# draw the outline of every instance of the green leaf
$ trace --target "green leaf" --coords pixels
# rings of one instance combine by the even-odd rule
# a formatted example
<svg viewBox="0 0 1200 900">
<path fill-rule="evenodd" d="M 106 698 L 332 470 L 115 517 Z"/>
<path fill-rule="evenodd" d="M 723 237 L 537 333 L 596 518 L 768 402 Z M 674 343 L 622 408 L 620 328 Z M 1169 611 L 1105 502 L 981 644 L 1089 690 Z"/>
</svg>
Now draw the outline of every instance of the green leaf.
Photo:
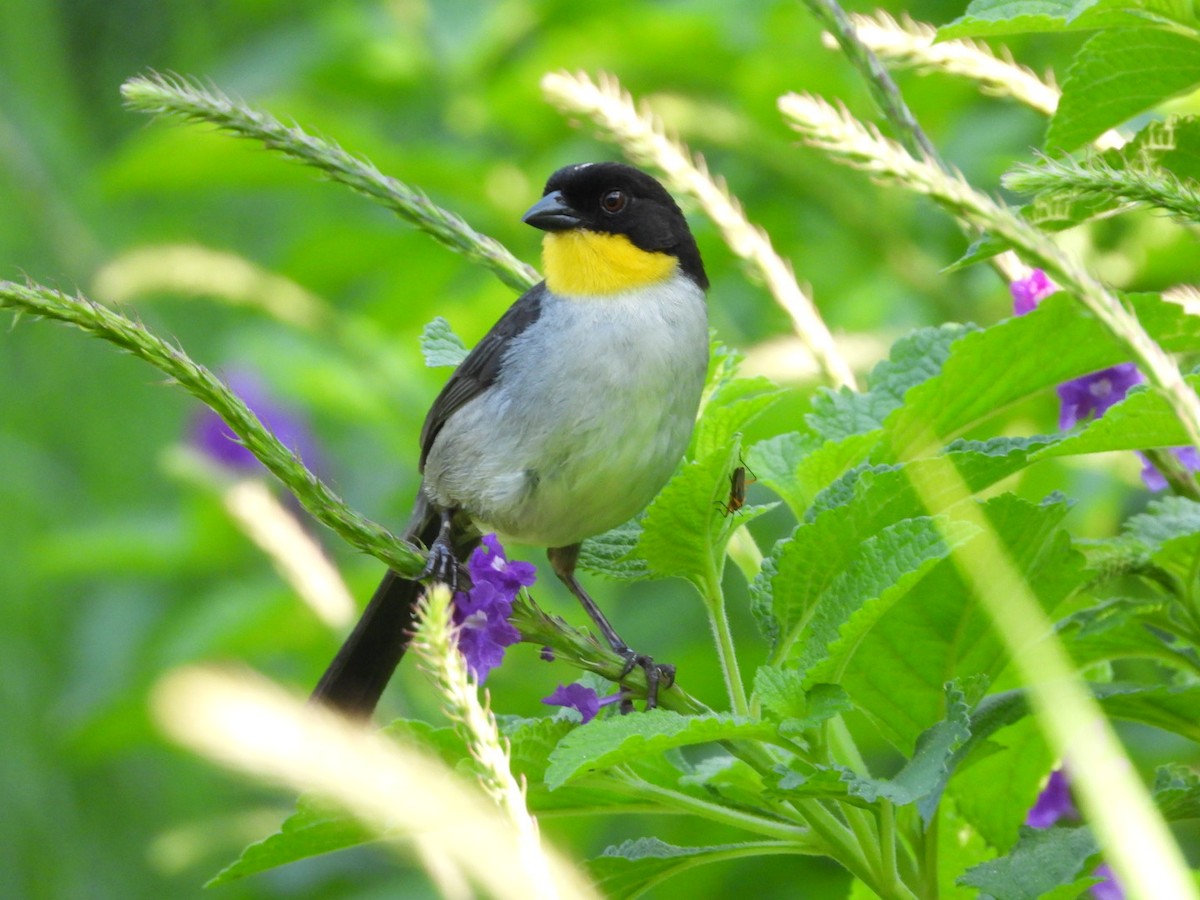
<svg viewBox="0 0 1200 900">
<path fill-rule="evenodd" d="M 1057 457 L 1124 450 L 1176 447 L 1185 445 L 1190 441 L 1178 419 L 1162 396 L 1155 391 L 1140 386 L 1130 391 L 1126 398 L 1108 409 L 1102 417 L 1089 421 L 1063 438 L 1058 444 L 1038 451 L 1039 457 Z M 1185 382 L 1193 389 L 1200 388 L 1200 375 L 1185 376 Z"/>
<path fill-rule="evenodd" d="M 668 844 L 655 837 L 624 841 L 619 845 L 607 848 L 602 856 L 590 860 L 587 865 L 600 894 L 613 900 L 621 900 L 638 896 L 651 887 L 681 872 L 696 866 L 764 853 L 786 852 L 786 846 L 776 842 L 756 842 L 698 847 L 681 847 Z"/>
<path fill-rule="evenodd" d="M 934 566 L 917 587 L 885 612 L 869 630 L 857 635 L 853 619 L 840 635 L 844 645 L 833 649 L 841 674 L 839 680 L 859 709 L 872 719 L 885 737 L 907 754 L 920 733 L 945 715 L 942 687 L 947 680 L 981 674 L 994 679 L 1007 662 L 1007 654 L 986 613 L 953 565 Z M 1050 612 L 1078 586 L 1085 574 L 1082 560 L 1060 527 L 1069 505 L 1058 499 L 1038 505 L 1011 495 L 1001 495 L 982 505 L 982 512 L 1042 606 Z"/>
<path fill-rule="evenodd" d="M 1036 721 L 1029 714 L 1023 693 L 1009 692 L 1007 699 L 1018 701 L 1004 711 L 1019 718 L 990 733 L 988 740 L 998 750 L 959 767 L 948 787 L 960 813 L 991 846 L 1003 852 L 1009 851 L 1017 840 L 1019 829 L 1040 793 L 1041 788 L 1056 759 L 1046 744 Z"/>
<path fill-rule="evenodd" d="M 951 273 L 959 271 L 980 262 L 989 260 L 1013 247 L 1012 242 L 1000 237 L 985 233 L 970 244 L 962 256 L 944 268 L 942 272 Z"/>
<path fill-rule="evenodd" d="M 899 806 L 915 803 L 940 791 L 952 757 L 970 736 L 968 708 L 961 691 L 955 686 L 946 685 L 947 717 L 920 735 L 913 756 L 892 779 L 878 779 L 860 775 L 842 766 L 813 765 L 802 760 L 796 759 L 774 779 L 774 786 L 784 797 L 795 796 L 854 799 L 869 804 L 884 798 Z M 928 821 L 932 806 L 924 817 Z"/>
<path fill-rule="evenodd" d="M 802 674 L 790 668 L 781 668 L 765 665 L 757 669 L 754 680 L 756 697 L 761 701 L 768 715 L 781 722 L 780 732 L 789 737 L 797 737 L 807 730 L 853 708 L 849 698 L 840 686 L 832 684 L 814 684 L 806 688 Z"/>
<path fill-rule="evenodd" d="M 685 463 L 649 506 L 642 521 L 642 533 L 634 551 L 658 577 L 678 576 L 693 582 L 704 592 L 704 585 L 716 581 L 724 563 L 725 547 L 735 527 L 758 513 L 746 507 L 734 514 L 728 514 L 724 506 L 729 494 L 729 477 L 740 456 L 740 440 L 735 439 L 723 448 L 718 448 L 704 458 Z"/>
<path fill-rule="evenodd" d="M 1088 859 L 1098 851 L 1096 841 L 1087 828 L 1056 827 L 1044 829 L 1022 827 L 1018 842 L 1009 855 L 974 866 L 959 879 L 960 883 L 974 887 L 997 900 L 1038 900 L 1060 885 L 1072 884 L 1083 871 Z"/>
<path fill-rule="evenodd" d="M 454 333 L 449 323 L 445 318 L 438 316 L 426 325 L 421 334 L 420 342 L 426 365 L 430 367 L 439 367 L 443 366 L 456 367 L 461 363 L 469 351 L 459 336 Z"/>
<path fill-rule="evenodd" d="M 762 740 L 775 736 L 775 726 L 766 722 L 746 720 L 723 714 L 684 716 L 667 710 L 655 709 L 641 714 L 594 720 L 569 732 L 550 755 L 550 763 L 546 772 L 546 782 L 551 790 L 588 774 L 662 753 L 671 748 L 733 739 Z"/>
<path fill-rule="evenodd" d="M 1200 775 L 1185 765 L 1174 763 L 1157 768 L 1153 791 L 1153 798 L 1162 815 L 1169 821 L 1200 818 Z"/>
<path fill-rule="evenodd" d="M 972 0 L 963 16 L 938 30 L 938 40 L 967 37 L 993 36 L 1027 32 L 1052 32 L 1124 27 L 1136 23 L 1155 22 L 1195 25 L 1195 16 L 1186 0 Z"/>
<path fill-rule="evenodd" d="M 781 646 L 796 663 L 798 670 L 808 674 L 808 681 L 837 682 L 840 675 L 839 664 L 845 657 L 833 654 L 832 646 L 842 640 L 842 629 L 845 625 L 853 636 L 844 641 L 852 646 L 884 613 L 916 587 L 930 570 L 949 556 L 953 549 L 975 536 L 974 528 L 937 523 L 931 516 L 900 521 L 867 538 L 855 547 L 856 552 L 845 568 L 814 598 L 800 598 L 806 613 L 797 617 L 805 626 L 789 649 L 787 637 Z"/>
<path fill-rule="evenodd" d="M 625 792 L 608 789 L 603 783 L 573 784 L 550 790 L 544 781 L 551 754 L 563 737 L 577 728 L 577 724 L 565 718 L 545 717 L 534 719 L 525 719 L 505 724 L 504 733 L 510 744 L 511 765 L 514 774 L 525 781 L 527 801 L 530 810 L 535 813 L 586 814 L 599 811 L 616 812 L 621 807 L 636 802 Z"/>
<path fill-rule="evenodd" d="M 696 459 L 704 458 L 728 447 L 745 427 L 784 395 L 779 388 L 766 377 L 730 378 L 719 383 L 706 403 L 693 435 L 691 456 Z"/>
<path fill-rule="evenodd" d="M 1174 96 L 1187 92 L 1200 83 L 1200 41 L 1195 36 L 1158 28 L 1116 28 L 1100 32 L 1087 40 L 1077 53 L 1062 83 L 1062 98 L 1047 131 L 1045 146 L 1049 151 L 1073 151 L 1112 128 Z"/>
<path fill-rule="evenodd" d="M 876 364 L 868 379 L 868 391 L 861 393 L 845 388 L 835 390 L 822 388 L 815 397 L 807 419 L 809 426 L 827 441 L 841 441 L 851 436 L 867 434 L 879 428 L 890 414 L 901 405 L 908 390 L 937 374 L 955 342 L 975 326 L 944 325 L 940 327 L 920 329 L 898 340 L 891 348 L 888 359 Z"/>
<path fill-rule="evenodd" d="M 863 461 L 878 442 L 879 431 L 858 435 L 851 435 L 839 441 L 822 441 L 814 436 L 795 433 L 781 435 L 758 442 L 746 453 L 746 461 L 759 483 L 769 488 L 781 497 L 797 518 L 802 517 L 819 492 L 848 468 Z"/>
<path fill-rule="evenodd" d="M 1012 403 L 1069 380 L 1128 360 L 1127 352 L 1098 322 L 1063 293 L 1047 298 L 1031 313 L 1001 322 L 985 330 L 967 334 L 953 345 L 940 373 L 913 388 L 885 425 L 891 461 L 928 451 L 930 439 L 949 441 Z M 1168 352 L 1185 352 L 1200 349 L 1200 317 L 1190 316 L 1179 306 L 1152 294 L 1122 295 L 1148 333 Z"/>
<path fill-rule="evenodd" d="M 297 804 L 297 810 L 284 821 L 279 832 L 245 848 L 237 860 L 225 868 L 207 883 L 205 887 L 214 887 L 293 862 L 357 845 L 377 839 L 377 835 L 350 816 L 310 798 L 302 797 Z"/>
<path fill-rule="evenodd" d="M 655 574 L 645 560 L 634 552 L 642 534 L 641 516 L 601 535 L 584 540 L 578 562 L 585 570 L 619 580 L 635 581 L 653 578 Z"/>
<path fill-rule="evenodd" d="M 1178 734 L 1194 742 L 1200 742 L 1200 684 L 1181 687 L 1158 685 L 1149 687 L 1125 684 L 1092 685 L 1102 707 L 1108 715 L 1121 719 L 1138 722 Z"/>
</svg>

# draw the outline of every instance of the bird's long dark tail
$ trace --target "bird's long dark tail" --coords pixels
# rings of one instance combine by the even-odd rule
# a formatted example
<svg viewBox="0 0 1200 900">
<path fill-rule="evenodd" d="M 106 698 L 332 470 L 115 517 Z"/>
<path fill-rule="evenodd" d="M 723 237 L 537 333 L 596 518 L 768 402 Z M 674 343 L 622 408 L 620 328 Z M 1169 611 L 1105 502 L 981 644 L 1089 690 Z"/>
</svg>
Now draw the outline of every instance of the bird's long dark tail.
<svg viewBox="0 0 1200 900">
<path fill-rule="evenodd" d="M 352 716 L 365 718 L 371 715 L 408 646 L 415 623 L 417 605 L 426 588 L 423 584 L 389 570 L 379 585 L 357 624 L 338 652 L 313 691 L 311 700 L 331 707 Z M 427 547 L 437 538 L 440 520 L 437 514 L 421 501 L 404 536 L 409 541 L 415 540 Z M 459 550 L 463 559 L 475 541 L 466 541 Z"/>
</svg>

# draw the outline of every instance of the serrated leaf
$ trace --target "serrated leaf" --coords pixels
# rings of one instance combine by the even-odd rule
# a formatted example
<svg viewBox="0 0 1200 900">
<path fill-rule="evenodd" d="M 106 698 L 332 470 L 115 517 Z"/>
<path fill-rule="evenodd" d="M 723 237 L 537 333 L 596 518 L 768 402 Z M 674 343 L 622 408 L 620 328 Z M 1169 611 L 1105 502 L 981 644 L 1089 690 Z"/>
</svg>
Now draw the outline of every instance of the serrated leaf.
<svg viewBox="0 0 1200 900">
<path fill-rule="evenodd" d="M 858 552 L 850 562 L 808 606 L 809 613 L 802 617 L 805 626 L 788 653 L 799 671 L 806 673 L 809 681 L 833 683 L 839 681 L 841 656 L 833 654 L 833 644 L 841 642 L 844 625 L 856 636 L 849 643 L 854 643 L 880 619 L 884 613 L 916 587 L 930 570 L 948 557 L 954 548 L 968 541 L 976 532 L 974 527 L 937 522 L 930 516 L 900 521 L 867 538 L 855 548 Z"/>
<path fill-rule="evenodd" d="M 642 533 L 641 518 L 637 517 L 601 535 L 586 539 L 583 543 L 578 563 L 587 571 L 603 575 L 617 580 L 636 581 L 656 577 L 646 561 L 634 552 Z"/>
<path fill-rule="evenodd" d="M 844 646 L 837 649 L 842 683 L 856 704 L 902 752 L 909 753 L 919 733 L 944 716 L 942 686 L 946 680 L 981 674 L 993 679 L 1007 662 L 1007 652 L 973 593 L 952 564 L 933 567 L 916 590 L 886 611 L 870 630 L 852 640 L 850 627 L 842 629 Z M 981 511 L 1043 608 L 1050 612 L 1079 585 L 1085 574 L 1082 559 L 1060 527 L 1069 507 L 1060 499 L 1037 505 L 1005 493 L 982 504 Z"/>
<path fill-rule="evenodd" d="M 376 840 L 379 836 L 347 814 L 310 798 L 301 797 L 297 804 L 297 810 L 284 821 L 279 832 L 246 847 L 237 860 L 222 870 L 207 883 L 206 887 L 214 887 L 301 860 Z"/>
<path fill-rule="evenodd" d="M 1117 28 L 1139 22 L 1154 21 L 1176 21 L 1191 25 L 1196 20 L 1187 5 L 1176 0 L 1055 0 L 973 0 L 960 18 L 939 29 L 937 39 L 994 36 L 1028 32 L 1052 32 Z"/>
<path fill-rule="evenodd" d="M 759 376 L 751 378 L 731 378 L 721 382 L 706 403 L 693 435 L 691 457 L 698 459 L 704 458 L 726 448 L 745 427 L 783 396 L 781 390 L 767 378 Z"/>
<path fill-rule="evenodd" d="M 614 900 L 636 897 L 653 885 L 665 880 L 675 873 L 703 864 L 751 855 L 753 848 L 760 847 L 766 852 L 778 849 L 778 842 L 759 842 L 698 847 L 681 847 L 668 844 L 656 838 L 639 838 L 606 849 L 603 855 L 588 861 L 587 867 L 601 895 Z"/>
<path fill-rule="evenodd" d="M 1018 842 L 1009 855 L 972 867 L 959 879 L 959 883 L 974 887 L 997 900 L 1038 900 L 1060 885 L 1072 884 L 1081 874 L 1088 859 L 1098 851 L 1096 841 L 1087 828 L 1058 827 L 1039 829 L 1022 827 Z"/>
<path fill-rule="evenodd" d="M 738 514 L 729 515 L 723 506 L 729 494 L 729 474 L 738 463 L 741 441 L 735 441 L 699 460 L 686 462 L 650 505 L 642 521 L 642 532 L 633 554 L 644 559 L 651 570 L 659 577 L 676 576 L 685 578 L 703 587 L 707 579 L 713 578 L 723 565 L 726 544 L 735 526 L 746 519 Z"/>
<path fill-rule="evenodd" d="M 781 668 L 765 665 L 756 670 L 754 682 L 756 696 L 770 715 L 786 724 L 788 730 L 794 732 L 815 726 L 828 719 L 853 708 L 844 690 L 834 684 L 817 684 L 805 687 L 803 675 L 791 668 Z"/>
<path fill-rule="evenodd" d="M 1169 821 L 1200 818 L 1200 774 L 1185 765 L 1174 763 L 1157 768 L 1153 791 L 1153 799 L 1160 812 Z"/>
<path fill-rule="evenodd" d="M 1047 131 L 1045 146 L 1048 151 L 1073 151 L 1112 128 L 1174 96 L 1187 92 L 1200 83 L 1200 42 L 1195 36 L 1165 29 L 1146 27 L 1114 29 L 1100 32 L 1087 40 L 1077 52 L 1062 82 L 1062 97 Z"/>
<path fill-rule="evenodd" d="M 439 315 L 426 325 L 422 332 L 420 340 L 422 352 L 427 366 L 432 367 L 450 366 L 455 367 L 459 365 L 469 352 L 463 341 L 452 329 L 449 322 Z"/>
<path fill-rule="evenodd" d="M 1139 685 L 1108 684 L 1092 686 L 1103 709 L 1112 717 L 1138 722 L 1178 734 L 1195 742 L 1200 742 L 1200 685 L 1177 687 L 1161 685 L 1146 687 Z"/>
<path fill-rule="evenodd" d="M 909 390 L 937 374 L 955 341 L 975 327 L 951 324 L 933 328 L 920 329 L 900 339 L 892 346 L 888 358 L 877 364 L 868 377 L 868 389 L 862 393 L 843 388 L 836 390 L 822 388 L 813 399 L 812 412 L 805 418 L 812 429 L 827 440 L 838 441 L 877 430 L 891 413 L 900 406 Z"/>
<path fill-rule="evenodd" d="M 1108 409 L 1104 416 L 1089 421 L 1054 445 L 1038 451 L 1039 457 L 1058 457 L 1124 450 L 1135 450 L 1174 447 L 1186 445 L 1189 439 L 1180 422 L 1163 397 L 1156 392 L 1140 386 L 1133 389 L 1124 399 Z M 1194 390 L 1200 387 L 1200 375 L 1185 376 L 1185 382 Z"/>
<path fill-rule="evenodd" d="M 764 789 L 762 776 L 744 761 L 731 756 L 709 756 L 688 767 L 688 771 L 677 780 L 680 786 L 700 789 L 709 800 L 715 793 L 729 803 L 751 809 L 762 808 L 764 801 Z"/>
<path fill-rule="evenodd" d="M 770 723 L 737 718 L 731 715 L 713 714 L 698 716 L 685 716 L 666 710 L 656 709 L 640 714 L 593 721 L 568 733 L 550 755 L 550 763 L 546 772 L 546 783 L 553 790 L 579 777 L 679 747 L 725 740 L 763 740 L 774 735 L 775 727 Z"/>
<path fill-rule="evenodd" d="M 1006 706 L 1004 711 L 1016 716 L 1015 720 L 991 731 L 988 738 L 999 750 L 958 769 L 948 787 L 960 813 L 991 846 L 1002 852 L 1008 852 L 1017 840 L 1019 829 L 1038 796 L 1044 781 L 1054 764 L 1056 758 L 1046 744 L 1036 721 L 1028 713 L 1028 706 L 1022 693 L 1010 692 L 1006 699 L 1018 701 L 1015 706 Z"/>
<path fill-rule="evenodd" d="M 915 803 L 940 791 L 952 757 L 970 736 L 968 709 L 961 692 L 950 684 L 946 687 L 948 717 L 928 729 L 917 739 L 915 753 L 892 779 L 878 779 L 860 775 L 842 766 L 813 765 L 797 759 L 774 780 L 774 787 L 785 795 L 828 798 L 846 798 L 870 804 L 882 798 L 900 806 Z M 922 814 L 927 819 L 932 812 L 931 808 Z"/>
<path fill-rule="evenodd" d="M 545 774 L 551 753 L 565 735 L 579 726 L 565 718 L 538 718 L 505 724 L 504 733 L 510 744 L 510 756 L 513 773 L 527 785 L 526 796 L 528 808 L 535 814 L 548 812 L 579 814 L 601 811 L 615 811 L 635 801 L 625 792 L 610 790 L 603 784 L 571 785 L 550 791 L 545 785 Z"/>
<path fill-rule="evenodd" d="M 937 375 L 912 388 L 906 396 L 904 406 L 889 416 L 884 428 L 890 447 L 886 460 L 880 450 L 874 454 L 881 462 L 906 458 L 928 450 L 931 439 L 947 442 L 1010 404 L 1074 378 L 1127 361 L 1127 351 L 1092 317 L 1063 293 L 1047 298 L 1033 312 L 969 334 L 956 341 Z M 1200 317 L 1189 316 L 1181 307 L 1152 294 L 1121 295 L 1150 335 L 1168 352 L 1185 352 L 1200 349 Z"/>
<path fill-rule="evenodd" d="M 819 492 L 849 467 L 862 462 L 878 441 L 879 431 L 853 435 L 838 441 L 822 441 L 814 436 L 795 433 L 785 434 L 758 442 L 746 454 L 746 461 L 759 483 L 769 488 L 781 497 L 797 518 L 801 518 Z"/>
<path fill-rule="evenodd" d="M 763 632 L 778 649 L 780 641 L 790 641 L 805 622 L 816 599 L 840 573 L 848 569 L 861 544 L 896 521 L 925 515 L 927 502 L 937 511 L 958 496 L 952 492 L 917 498 L 909 474 L 926 467 L 943 465 L 946 458 L 951 460 L 971 491 L 980 491 L 1023 467 L 1032 453 L 1061 439 L 1059 437 L 1001 438 L 986 442 L 955 442 L 941 459 L 913 461 L 902 466 L 861 466 L 843 476 L 815 499 L 804 521 L 790 537 L 778 543 L 764 561 L 763 570 L 752 586 L 752 608 Z"/>
</svg>

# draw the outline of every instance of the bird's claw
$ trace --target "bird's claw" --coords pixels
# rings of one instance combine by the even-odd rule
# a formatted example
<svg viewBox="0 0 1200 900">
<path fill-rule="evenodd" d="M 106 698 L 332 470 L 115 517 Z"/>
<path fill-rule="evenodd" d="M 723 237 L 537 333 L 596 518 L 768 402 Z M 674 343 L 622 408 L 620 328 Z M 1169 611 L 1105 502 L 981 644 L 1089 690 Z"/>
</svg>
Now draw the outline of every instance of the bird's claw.
<svg viewBox="0 0 1200 900">
<path fill-rule="evenodd" d="M 669 664 L 656 664 L 652 657 L 637 653 L 628 647 L 618 653 L 624 658 L 625 664 L 618 679 L 618 683 L 636 668 L 641 668 L 645 674 L 647 685 L 646 706 L 647 710 L 656 708 L 659 688 L 669 689 L 674 683 L 676 674 L 676 666 Z M 622 712 L 628 711 L 623 703 Z"/>
<path fill-rule="evenodd" d="M 453 550 L 447 543 L 437 540 L 429 548 L 426 564 L 419 577 L 421 580 L 428 579 L 436 583 L 446 584 L 452 592 L 469 590 L 473 584 L 465 568 L 459 562 Z"/>
</svg>

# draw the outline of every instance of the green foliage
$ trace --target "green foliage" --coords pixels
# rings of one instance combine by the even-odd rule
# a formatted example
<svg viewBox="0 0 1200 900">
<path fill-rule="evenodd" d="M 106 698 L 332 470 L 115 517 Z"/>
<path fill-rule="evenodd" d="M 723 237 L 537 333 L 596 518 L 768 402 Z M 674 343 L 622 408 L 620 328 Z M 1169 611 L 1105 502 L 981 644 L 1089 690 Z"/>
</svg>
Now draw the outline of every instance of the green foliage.
<svg viewBox="0 0 1200 900">
<path fill-rule="evenodd" d="M 567 130 L 536 98 L 536 76 L 556 66 L 613 69 L 706 153 L 815 289 L 836 329 L 870 335 L 874 365 L 862 391 L 821 389 L 771 365 L 765 341 L 785 329 L 767 294 L 741 277 L 710 225 L 690 214 L 712 277 L 713 354 L 701 417 L 676 475 L 641 516 L 584 544 L 580 568 L 611 579 L 601 603 L 653 633 L 636 643 L 678 663 L 678 681 L 655 710 L 576 724 L 538 705 L 559 669 L 509 662 L 489 684 L 517 774 L 548 841 L 569 845 L 605 896 L 729 896 L 754 879 L 763 896 L 811 896 L 1077 897 L 1108 848 L 1092 826 L 1021 827 L 1056 757 L 1018 667 L 963 564 L 984 541 L 996 542 L 1054 630 L 1028 639 L 1059 642 L 1105 717 L 1138 727 L 1130 749 L 1165 820 L 1200 818 L 1200 502 L 1187 472 L 1178 495 L 1147 502 L 1127 452 L 1178 448 L 1188 440 L 1170 397 L 1146 387 L 1065 433 L 1054 430 L 1053 388 L 1129 358 L 1129 338 L 1062 291 L 1025 316 L 1010 318 L 1007 292 L 973 264 L 1018 245 L 1011 234 L 983 237 L 950 274 L 966 240 L 894 191 L 831 176 L 822 159 L 792 155 L 772 102 L 788 88 L 850 95 L 862 87 L 848 67 L 818 54 L 815 25 L 793 4 L 734 11 L 711 4 L 556 10 L 526 3 L 479 15 L 454 5 L 296 9 L 234 14 L 164 61 L 114 53 L 121 81 L 151 63 L 212 73 L 222 89 L 154 75 L 125 82 L 129 106 L 217 127 L 222 135 L 117 114 L 116 80 L 105 88 L 111 121 L 86 141 L 74 140 L 92 114 L 68 120 L 87 62 L 32 58 L 30 31 L 5 31 L 0 126 L 0 198 L 18 213 L 0 222 L 5 277 L 84 284 L 79 293 L 3 281 L 0 306 L 73 324 L 134 354 L 211 406 L 314 515 L 375 560 L 414 571 L 419 556 L 350 507 L 374 505 L 401 520 L 415 484 L 415 435 L 438 380 L 419 366 L 453 366 L 503 306 L 509 290 L 535 279 L 515 218 L 555 165 L 612 153 Z M 146 688 L 172 666 L 197 659 L 242 659 L 298 686 L 309 685 L 335 646 L 228 522 L 213 478 L 157 467 L 154 455 L 183 431 L 175 392 L 143 390 L 147 376 L 72 337 L 47 337 L 25 321 L 5 339 L 1 451 L 9 607 L 0 632 L 0 680 L 13 687 L 12 742 L 0 776 L 23 832 L 0 831 L 0 872 L 17 871 L 14 895 L 75 896 L 185 896 L 209 874 L 231 896 L 344 896 L 344 879 L 399 896 L 426 889 L 423 882 L 321 857 L 363 845 L 405 846 L 407 835 L 373 832 L 321 798 L 303 796 L 290 816 L 230 832 L 245 850 L 211 842 L 153 873 L 141 871 L 142 845 L 179 822 L 213 834 L 212 815 L 262 802 L 157 743 L 142 711 Z M 1195 183 L 1200 173 L 1200 130 L 1187 94 L 1200 85 L 1200 20 L 1180 0 L 975 0 L 938 38 L 1051 35 L 1014 47 L 1045 55 L 1061 44 L 1062 100 L 1044 135 L 1048 157 L 1030 158 L 1036 128 L 945 85 L 903 83 L 929 133 L 917 132 L 875 74 L 871 84 L 907 144 L 932 139 L 972 182 L 1032 194 L 1021 221 L 1045 234 L 1066 230 L 1158 349 L 1188 357 L 1200 354 L 1200 321 L 1161 292 L 1194 272 Z M 329 301 L 320 324 L 210 304 L 200 313 L 147 303 L 145 295 L 198 294 L 160 273 L 126 316 L 106 305 L 123 249 L 167 237 L 233 248 Z M 334 471 L 294 458 L 206 366 L 250 359 L 329 435 Z M 469 777 L 478 769 L 454 729 L 432 724 L 438 703 L 402 670 L 409 700 L 383 737 L 418 747 Z M 621 660 L 525 597 L 519 621 L 529 641 L 552 646 L 561 664 L 618 677 Z M 375 202 L 424 234 L 400 235 L 391 218 L 229 139 L 247 138 Z M 383 566 L 359 564 L 337 548 L 334 557 L 362 596 Z M 761 546 L 760 574 L 743 584 L 725 560 Z M 1085 147 L 1115 127 L 1136 133 L 1116 150 Z M 216 45 L 245 30 L 257 40 L 227 55 Z M 92 30 L 80 10 L 68 16 L 79 46 Z M 467 222 L 476 221 L 523 248 L 517 255 Z M 750 498 L 733 497 L 733 474 L 744 467 Z M 259 106 L 295 115 L 304 125 L 282 123 Z M 1136 206 L 1171 212 L 1175 221 L 1148 218 Z M 701 607 L 717 649 L 700 640 Z M 430 252 L 427 236 L 464 258 Z M 558 602 L 542 578 L 537 601 Z"/>
</svg>

